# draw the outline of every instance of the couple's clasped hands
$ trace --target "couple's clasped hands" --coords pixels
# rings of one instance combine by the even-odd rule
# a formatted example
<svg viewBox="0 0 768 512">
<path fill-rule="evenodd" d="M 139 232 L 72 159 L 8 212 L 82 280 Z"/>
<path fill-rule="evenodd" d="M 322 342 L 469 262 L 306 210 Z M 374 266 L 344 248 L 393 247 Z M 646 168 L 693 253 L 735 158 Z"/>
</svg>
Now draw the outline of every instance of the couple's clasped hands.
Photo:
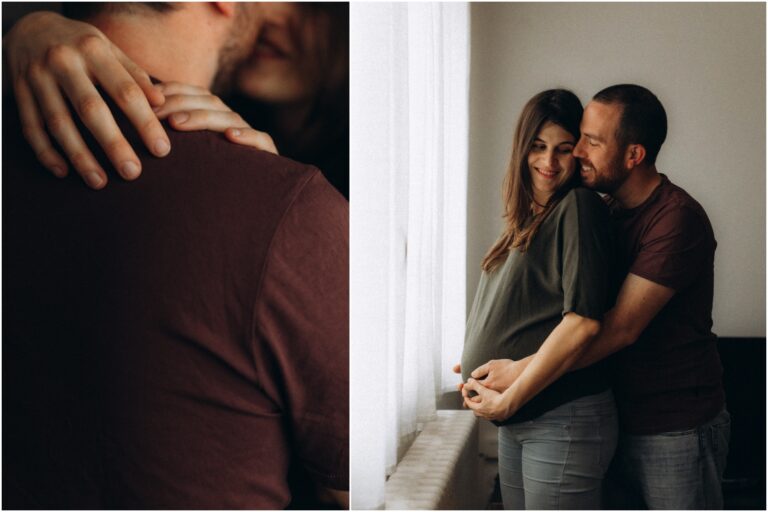
<svg viewBox="0 0 768 512">
<path fill-rule="evenodd" d="M 464 383 L 459 384 L 458 388 L 462 394 L 464 407 L 471 409 L 476 416 L 490 420 L 504 420 L 513 415 L 517 409 L 514 405 L 510 394 L 504 392 L 518 379 L 524 368 L 520 362 L 509 359 L 490 360 L 471 372 L 471 377 Z M 452 368 L 455 373 L 461 373 L 461 365 L 457 364 Z"/>
<path fill-rule="evenodd" d="M 276 153 L 275 145 L 268 134 L 255 130 L 216 96 L 203 87 L 172 82 L 153 85 L 147 73 L 132 61 L 99 30 L 88 24 L 66 19 L 54 13 L 41 12 L 31 14 L 18 22 L 5 38 L 4 49 L 25 138 L 31 146 L 41 164 L 58 177 L 67 176 L 70 163 L 91 188 L 102 188 L 107 182 L 107 175 L 84 141 L 69 112 L 68 101 L 122 178 L 130 181 L 141 174 L 141 161 L 120 130 L 109 108 L 96 87 L 96 83 L 112 98 L 137 130 L 147 148 L 154 156 L 163 157 L 171 151 L 170 141 L 160 121 L 167 119 L 171 127 L 180 131 L 207 130 L 223 132 L 229 141 Z M 64 156 L 53 146 L 51 136 L 63 151 Z"/>
</svg>

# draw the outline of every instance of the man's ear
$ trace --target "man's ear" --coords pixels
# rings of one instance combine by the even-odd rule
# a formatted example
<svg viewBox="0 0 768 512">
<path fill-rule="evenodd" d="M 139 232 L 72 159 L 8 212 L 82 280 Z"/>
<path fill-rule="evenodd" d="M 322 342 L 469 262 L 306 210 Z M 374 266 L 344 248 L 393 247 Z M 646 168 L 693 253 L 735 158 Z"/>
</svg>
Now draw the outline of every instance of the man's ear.
<svg viewBox="0 0 768 512">
<path fill-rule="evenodd" d="M 640 144 L 630 144 L 627 148 L 625 155 L 625 163 L 627 168 L 631 169 L 641 164 L 644 160 L 646 155 L 646 151 L 644 147 Z"/>
<path fill-rule="evenodd" d="M 226 16 L 230 17 L 234 16 L 236 9 L 236 2 L 212 2 L 217 11 Z"/>
</svg>

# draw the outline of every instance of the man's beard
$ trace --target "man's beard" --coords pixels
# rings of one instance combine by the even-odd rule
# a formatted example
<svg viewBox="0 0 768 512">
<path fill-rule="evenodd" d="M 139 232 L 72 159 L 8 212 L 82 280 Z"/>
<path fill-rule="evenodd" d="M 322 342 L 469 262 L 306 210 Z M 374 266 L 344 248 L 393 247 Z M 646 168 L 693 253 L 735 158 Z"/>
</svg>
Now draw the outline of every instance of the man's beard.
<svg viewBox="0 0 768 512">
<path fill-rule="evenodd" d="M 217 72 L 212 85 L 212 92 L 218 95 L 226 95 L 232 92 L 235 76 L 235 69 L 249 57 L 254 48 L 260 25 L 255 7 L 246 3 L 236 5 L 237 10 L 236 17 L 230 32 L 230 37 L 219 52 L 219 59 Z"/>
<path fill-rule="evenodd" d="M 594 179 L 593 183 L 586 185 L 590 188 L 599 192 L 610 194 L 620 188 L 629 176 L 629 170 L 624 165 L 622 153 L 620 152 L 613 161 L 606 165 L 604 169 L 599 172 L 595 169 L 594 174 Z"/>
</svg>

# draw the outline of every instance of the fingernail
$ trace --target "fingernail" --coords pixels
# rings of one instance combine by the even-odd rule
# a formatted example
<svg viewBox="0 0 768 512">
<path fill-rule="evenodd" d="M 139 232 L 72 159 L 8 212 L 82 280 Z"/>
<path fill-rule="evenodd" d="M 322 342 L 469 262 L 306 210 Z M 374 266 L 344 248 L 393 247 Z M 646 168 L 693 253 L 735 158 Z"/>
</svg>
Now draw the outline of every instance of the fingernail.
<svg viewBox="0 0 768 512">
<path fill-rule="evenodd" d="M 93 188 L 99 188 L 103 185 L 104 181 L 100 174 L 95 172 L 90 172 L 85 174 L 85 179 L 89 186 Z"/>
<path fill-rule="evenodd" d="M 240 137 L 242 134 L 241 130 L 237 129 L 232 129 L 231 131 L 231 135 L 235 137 Z"/>
<path fill-rule="evenodd" d="M 51 169 L 55 176 L 61 178 L 66 177 L 66 170 L 58 166 L 52 166 Z"/>
<path fill-rule="evenodd" d="M 159 139 L 154 146 L 155 154 L 158 156 L 164 156 L 170 152 L 170 146 L 169 142 L 163 139 Z"/>
<path fill-rule="evenodd" d="M 123 176 L 127 179 L 134 179 L 139 176 L 140 172 L 138 165 L 131 161 L 127 161 L 129 162 L 124 163 L 122 167 Z"/>
<path fill-rule="evenodd" d="M 178 124 L 182 124 L 187 121 L 190 117 L 188 113 L 184 112 L 179 112 L 181 113 L 175 113 L 171 115 L 171 118 L 174 123 Z"/>
</svg>

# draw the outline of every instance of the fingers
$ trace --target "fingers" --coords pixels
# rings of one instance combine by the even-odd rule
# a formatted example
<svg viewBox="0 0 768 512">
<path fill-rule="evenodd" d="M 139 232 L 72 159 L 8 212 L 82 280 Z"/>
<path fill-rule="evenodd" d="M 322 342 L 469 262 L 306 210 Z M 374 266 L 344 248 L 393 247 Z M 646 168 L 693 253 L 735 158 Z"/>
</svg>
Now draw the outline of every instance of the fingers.
<svg viewBox="0 0 768 512">
<path fill-rule="evenodd" d="M 464 388 L 467 392 L 471 391 L 475 392 L 482 397 L 490 391 L 479 382 L 473 378 L 470 378 L 465 384 Z"/>
<path fill-rule="evenodd" d="M 91 55 L 91 68 L 96 79 L 124 113 L 131 123 L 137 130 L 144 143 L 151 153 L 159 157 L 167 155 L 170 150 L 170 142 L 165 131 L 148 101 L 145 90 L 147 88 L 155 90 L 147 75 L 142 81 L 143 86 L 135 81 L 133 77 L 120 61 L 115 59 L 112 55 L 96 50 Z M 118 129 L 117 133 L 93 133 L 98 141 L 112 139 L 114 143 L 119 139 L 125 140 Z M 87 86 L 84 82 L 72 84 L 82 95 L 87 90 Z M 160 95 L 164 104 L 165 98 L 159 91 L 155 91 L 154 95 Z M 117 155 L 111 155 L 107 152 L 113 162 L 117 159 Z M 111 113 L 107 111 L 106 115 L 111 118 Z M 101 144 L 106 150 L 107 146 Z"/>
<path fill-rule="evenodd" d="M 473 397 L 466 397 L 463 404 L 465 408 L 471 409 L 471 410 L 475 411 L 475 415 L 482 417 L 482 415 L 478 413 L 479 409 L 483 407 L 482 398 L 477 396 Z"/>
<path fill-rule="evenodd" d="M 279 154 L 273 140 L 267 133 L 256 130 L 249 127 L 245 128 L 230 128 L 225 131 L 225 136 L 232 142 L 252 147 L 275 154 Z"/>
<path fill-rule="evenodd" d="M 461 364 L 457 364 L 453 366 L 452 370 L 454 373 L 461 374 Z"/>
<path fill-rule="evenodd" d="M 131 180 L 137 178 L 141 171 L 140 161 L 118 127 L 109 108 L 93 84 L 87 76 L 81 73 L 75 74 L 69 72 L 57 75 L 58 79 L 80 118 L 102 148 L 118 173 L 126 180 Z"/>
<path fill-rule="evenodd" d="M 171 81 L 169 82 L 163 82 L 157 85 L 158 89 L 166 96 L 177 95 L 212 95 L 209 90 L 202 87 L 184 83 Z"/>
<path fill-rule="evenodd" d="M 207 130 L 219 132 L 223 132 L 228 140 L 235 143 L 278 154 L 277 148 L 269 134 L 253 129 L 244 121 L 240 115 L 234 112 L 219 98 L 203 88 L 197 86 L 175 82 L 167 82 L 161 85 L 166 101 L 163 106 L 155 109 L 156 116 L 161 119 L 167 118 L 170 125 L 180 131 L 190 131 Z"/>
<path fill-rule="evenodd" d="M 184 112 L 177 112 L 170 115 L 169 122 L 173 128 L 182 131 L 190 131 L 207 130 L 219 132 L 225 132 L 228 128 L 232 127 L 240 129 L 249 128 L 239 115 L 231 111 L 201 110 L 193 110 Z"/>
<path fill-rule="evenodd" d="M 480 366 L 471 372 L 471 377 L 477 379 L 481 379 L 487 376 L 490 370 L 490 366 L 492 361 L 490 361 Z"/>
<path fill-rule="evenodd" d="M 39 103 L 47 128 L 59 144 L 78 173 L 91 188 L 99 189 L 106 185 L 107 181 L 106 174 L 85 144 L 73 121 L 66 103 L 53 79 L 49 74 L 30 72 L 30 85 Z"/>
<path fill-rule="evenodd" d="M 467 408 L 473 410 L 476 416 L 486 418 L 485 412 L 480 409 L 485 407 L 484 401 L 487 390 L 478 382 L 474 379 L 469 379 L 464 387 L 465 391 L 464 404 Z M 474 391 L 478 394 L 474 396 L 469 396 L 469 391 Z"/>
<path fill-rule="evenodd" d="M 151 107 L 160 107 L 165 101 L 165 97 L 160 87 L 152 83 L 147 73 L 129 58 L 116 46 L 112 45 L 111 47 L 113 54 L 115 54 L 118 60 L 133 79 L 139 85 Z"/>
<path fill-rule="evenodd" d="M 38 161 L 56 176 L 61 178 L 67 175 L 68 167 L 65 160 L 54 148 L 45 130 L 42 118 L 29 85 L 22 79 L 18 79 L 14 89 L 18 105 L 23 134 L 35 153 Z"/>
<path fill-rule="evenodd" d="M 205 110 L 227 112 L 234 113 L 218 97 L 208 93 L 209 94 L 168 94 L 164 105 L 155 109 L 155 114 L 158 118 L 163 119 L 174 113 L 185 112 L 189 112 L 195 110 Z M 249 126 L 240 119 L 240 123 L 244 126 Z"/>
</svg>

